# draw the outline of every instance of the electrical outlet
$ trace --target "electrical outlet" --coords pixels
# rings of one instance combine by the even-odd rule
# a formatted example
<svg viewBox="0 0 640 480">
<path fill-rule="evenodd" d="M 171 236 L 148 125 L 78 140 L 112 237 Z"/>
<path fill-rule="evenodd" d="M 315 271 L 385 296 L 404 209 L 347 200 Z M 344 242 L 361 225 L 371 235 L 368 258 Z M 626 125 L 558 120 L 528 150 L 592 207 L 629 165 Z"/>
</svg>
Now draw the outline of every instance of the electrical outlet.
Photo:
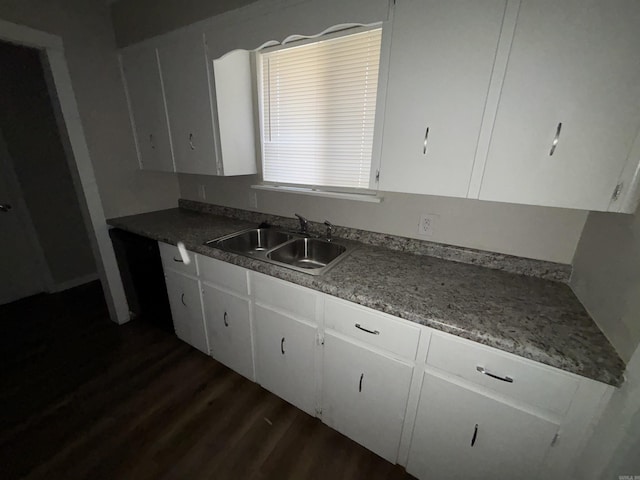
<svg viewBox="0 0 640 480">
<path fill-rule="evenodd" d="M 429 237 L 433 236 L 435 229 L 436 224 L 439 218 L 439 216 L 435 214 L 421 214 L 419 218 L 418 231 L 418 235 Z"/>
<path fill-rule="evenodd" d="M 199 199 L 204 200 L 206 200 L 206 188 L 204 184 L 199 184 L 198 187 L 198 195 Z"/>
<path fill-rule="evenodd" d="M 249 195 L 249 208 L 256 209 L 258 208 L 257 196 L 257 192 L 250 192 Z"/>
</svg>

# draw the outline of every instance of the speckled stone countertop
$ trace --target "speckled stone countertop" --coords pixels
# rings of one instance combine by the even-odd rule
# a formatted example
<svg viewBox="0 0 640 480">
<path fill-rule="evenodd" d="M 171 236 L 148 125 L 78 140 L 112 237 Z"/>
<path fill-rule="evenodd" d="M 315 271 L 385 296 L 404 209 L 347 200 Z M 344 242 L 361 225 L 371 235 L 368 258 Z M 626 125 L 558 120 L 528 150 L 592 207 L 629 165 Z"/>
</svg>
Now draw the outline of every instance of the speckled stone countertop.
<svg viewBox="0 0 640 480">
<path fill-rule="evenodd" d="M 418 255 L 362 243 L 349 256 L 323 275 L 313 276 L 206 246 L 204 242 L 247 228 L 257 226 L 254 222 L 177 208 L 107 220 L 110 225 L 160 241 L 175 244 L 181 240 L 189 250 L 304 286 L 408 320 L 611 385 L 618 386 L 622 384 L 625 365 L 566 284 L 423 255 Z"/>
</svg>

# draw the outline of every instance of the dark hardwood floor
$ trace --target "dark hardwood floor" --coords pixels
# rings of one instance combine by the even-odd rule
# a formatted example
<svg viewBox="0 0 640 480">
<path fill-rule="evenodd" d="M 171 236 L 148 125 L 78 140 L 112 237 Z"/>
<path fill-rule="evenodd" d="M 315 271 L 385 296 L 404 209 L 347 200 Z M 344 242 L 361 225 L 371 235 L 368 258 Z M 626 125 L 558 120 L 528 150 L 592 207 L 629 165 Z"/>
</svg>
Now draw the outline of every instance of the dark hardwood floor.
<svg viewBox="0 0 640 480">
<path fill-rule="evenodd" d="M 120 327 L 109 321 L 100 285 L 96 282 L 60 294 L 36 296 L 0 307 L 0 359 L 3 365 L 0 374 L 0 478 L 94 479 L 412 479 L 401 467 L 392 465 L 304 413 L 165 332 L 136 321 Z"/>
</svg>

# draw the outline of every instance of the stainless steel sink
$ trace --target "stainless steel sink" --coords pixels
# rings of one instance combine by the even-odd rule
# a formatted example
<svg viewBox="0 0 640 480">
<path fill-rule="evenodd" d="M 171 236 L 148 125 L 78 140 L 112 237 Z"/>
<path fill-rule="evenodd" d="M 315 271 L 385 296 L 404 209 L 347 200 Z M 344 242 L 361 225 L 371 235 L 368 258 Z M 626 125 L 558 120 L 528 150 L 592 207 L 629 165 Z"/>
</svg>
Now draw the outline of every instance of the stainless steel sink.
<svg viewBox="0 0 640 480">
<path fill-rule="evenodd" d="M 343 259 L 354 249 L 355 243 L 341 240 L 329 241 L 298 233 L 288 232 L 273 228 L 254 228 L 234 233 L 223 237 L 205 242 L 205 245 L 234 253 L 243 255 L 312 275 L 318 275 L 323 274 Z"/>
<path fill-rule="evenodd" d="M 257 228 L 249 230 L 238 232 L 216 240 L 207 243 L 208 245 L 213 246 L 236 253 L 252 255 L 258 252 L 264 252 L 274 248 L 293 238 L 291 235 L 277 230 L 265 228 Z"/>
<path fill-rule="evenodd" d="M 316 269 L 325 267 L 347 250 L 345 246 L 323 240 L 312 238 L 299 238 L 283 245 L 273 250 L 266 255 L 268 259 L 306 270 Z"/>
</svg>

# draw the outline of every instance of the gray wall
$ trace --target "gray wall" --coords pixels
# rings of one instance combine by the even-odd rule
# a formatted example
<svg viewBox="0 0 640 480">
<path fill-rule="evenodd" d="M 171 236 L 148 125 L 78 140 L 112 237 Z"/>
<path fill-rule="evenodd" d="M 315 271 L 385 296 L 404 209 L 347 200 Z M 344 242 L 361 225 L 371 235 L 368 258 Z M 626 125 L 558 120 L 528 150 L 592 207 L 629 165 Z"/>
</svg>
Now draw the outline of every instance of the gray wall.
<svg viewBox="0 0 640 480">
<path fill-rule="evenodd" d="M 386 194 L 382 205 L 269 192 L 257 192 L 258 208 L 262 212 L 292 216 L 295 211 L 306 215 L 313 220 L 322 221 L 326 218 L 337 224 L 416 238 L 418 219 L 421 212 L 440 215 L 433 241 L 570 264 L 587 215 L 582 211 L 523 206 L 419 195 Z M 119 44 L 123 45 L 159 34 L 197 20 L 203 20 L 229 6 L 242 7 L 217 17 L 211 23 L 222 45 L 209 45 L 214 49 L 229 49 L 238 42 L 246 48 L 253 48 L 270 39 L 281 39 L 292 33 L 319 33 L 311 30 L 316 25 L 326 26 L 346 21 L 366 22 L 386 19 L 387 0 L 364 2 L 360 0 L 341 1 L 263 0 L 251 3 L 245 0 L 218 2 L 217 6 L 202 0 L 162 0 L 157 8 L 148 9 L 148 0 L 122 0 L 113 4 L 112 11 L 115 31 Z M 179 175 L 181 197 L 198 200 L 198 185 L 205 185 L 208 202 L 249 209 L 250 185 L 258 182 L 258 177 L 219 178 L 187 175 Z M 291 9 L 286 18 L 268 13 L 285 7 Z"/>
<path fill-rule="evenodd" d="M 623 359 L 627 362 L 640 343 L 640 214 L 630 215 L 591 212 L 587 221 L 575 255 L 572 287 L 583 304 Z"/>
<path fill-rule="evenodd" d="M 5 0 L 0 3 L 0 19 L 27 26 L 60 36 L 64 42 L 65 52 L 75 95 L 106 217 L 118 216 L 176 206 L 179 191 L 176 177 L 172 174 L 145 172 L 139 171 L 123 86 L 120 75 L 109 8 L 104 0 Z"/>
<path fill-rule="evenodd" d="M 59 284 L 96 273 L 94 259 L 58 130 L 43 71 L 37 50 L 20 47 L 0 42 L 0 92 L 0 125 L 24 198 L 54 281 Z"/>
</svg>

